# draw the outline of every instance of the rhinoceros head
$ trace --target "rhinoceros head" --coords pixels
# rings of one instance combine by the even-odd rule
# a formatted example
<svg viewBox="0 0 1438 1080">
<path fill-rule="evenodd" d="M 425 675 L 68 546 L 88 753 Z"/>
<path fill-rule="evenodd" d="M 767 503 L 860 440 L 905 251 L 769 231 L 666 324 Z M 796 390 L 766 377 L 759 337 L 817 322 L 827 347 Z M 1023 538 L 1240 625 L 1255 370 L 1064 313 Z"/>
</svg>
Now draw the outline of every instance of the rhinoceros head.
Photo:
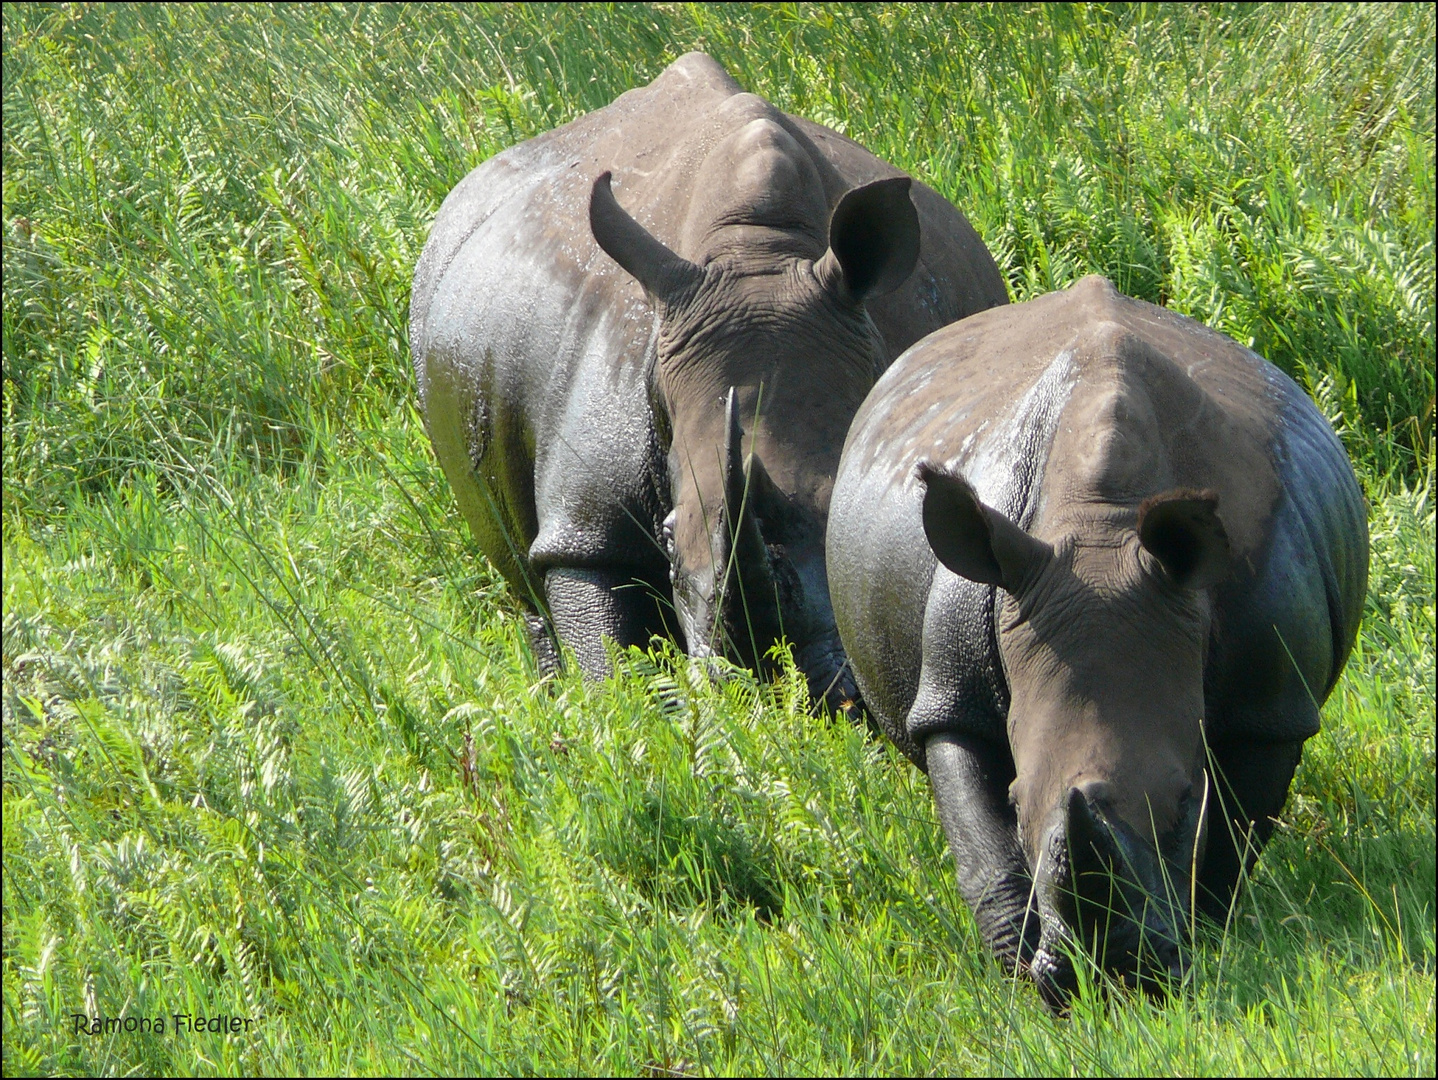
<svg viewBox="0 0 1438 1080">
<path fill-rule="evenodd" d="M 1154 972 L 1177 974 L 1195 879 L 1203 858 L 1209 793 L 1205 768 L 1203 668 L 1209 629 L 1208 589 L 1229 572 L 1230 547 L 1212 491 L 1172 490 L 1146 499 L 1135 511 L 1112 506 L 1087 507 L 1080 527 L 1059 532 L 1051 544 L 1031 535 L 981 501 L 964 479 L 923 465 L 925 531 L 938 560 L 960 576 L 1001 587 L 997 612 L 999 650 L 1010 693 L 1008 735 L 1016 775 L 1009 791 L 1032 878 L 1041 937 L 1029 968 L 1052 1005 L 1063 1002 L 1075 984 L 1071 944 L 1082 943 L 1105 969 L 1147 983 Z"/>
<path fill-rule="evenodd" d="M 879 181 L 847 192 L 830 216 L 828 245 L 804 257 L 804 230 L 786 221 L 783 200 L 768 209 L 767 224 L 753 224 L 753 215 L 711 212 L 702 265 L 675 254 L 619 207 L 606 172 L 592 186 L 591 228 L 600 247 L 642 284 L 660 314 L 659 340 L 651 396 L 656 429 L 668 449 L 672 510 L 664 524 L 676 613 L 692 655 L 722 651 L 759 670 L 772 643 L 790 640 L 815 701 L 842 708 L 858 696 L 837 635 L 827 587 L 823 542 L 833 479 L 848 426 L 884 359 L 884 344 L 864 308 L 864 300 L 896 289 L 910 274 L 918 256 L 919 228 L 906 177 Z M 815 212 L 802 198 L 815 184 L 796 184 L 801 196 L 786 212 L 800 223 Z M 751 125 L 760 139 L 774 135 L 760 125 Z"/>
</svg>

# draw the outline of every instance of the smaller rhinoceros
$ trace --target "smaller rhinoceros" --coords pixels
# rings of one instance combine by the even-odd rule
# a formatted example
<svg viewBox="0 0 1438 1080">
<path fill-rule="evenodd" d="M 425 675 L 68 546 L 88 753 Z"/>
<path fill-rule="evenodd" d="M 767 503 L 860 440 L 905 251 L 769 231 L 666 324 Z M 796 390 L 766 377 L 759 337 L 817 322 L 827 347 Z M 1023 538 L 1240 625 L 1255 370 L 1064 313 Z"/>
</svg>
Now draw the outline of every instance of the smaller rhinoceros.
<svg viewBox="0 0 1438 1080">
<path fill-rule="evenodd" d="M 823 559 L 825 517 L 838 454 L 854 412 L 887 363 L 926 332 L 1008 299 L 1002 279 L 983 242 L 951 203 L 842 136 L 745 93 L 711 58 L 694 52 L 676 60 L 652 84 L 483 162 L 446 197 L 415 271 L 410 320 L 411 349 L 427 428 L 441 464 L 480 547 L 529 607 L 537 647 L 546 646 L 541 611 L 591 677 L 608 671 L 604 638 L 637 645 L 667 628 L 696 656 L 724 650 L 757 667 L 775 640 L 787 638 L 816 698 L 840 707 L 854 696 L 830 610 Z"/>
<path fill-rule="evenodd" d="M 1188 318 L 1120 295 L 1106 279 L 1089 276 L 1067 291 L 979 314 L 933 333 L 896 360 L 857 413 L 841 459 L 828 522 L 828 568 L 836 620 L 865 702 L 891 739 L 929 776 L 964 896 L 989 947 L 1011 967 L 1028 968 L 1051 1007 L 1061 1008 L 1075 985 L 1073 945 L 1083 944 L 1105 969 L 1154 987 L 1181 969 L 1181 949 L 1193 904 L 1221 917 L 1241 876 L 1268 838 L 1300 757 L 1355 640 L 1366 590 L 1368 537 L 1364 502 L 1345 452 L 1322 415 L 1290 378 L 1246 348 Z"/>
</svg>

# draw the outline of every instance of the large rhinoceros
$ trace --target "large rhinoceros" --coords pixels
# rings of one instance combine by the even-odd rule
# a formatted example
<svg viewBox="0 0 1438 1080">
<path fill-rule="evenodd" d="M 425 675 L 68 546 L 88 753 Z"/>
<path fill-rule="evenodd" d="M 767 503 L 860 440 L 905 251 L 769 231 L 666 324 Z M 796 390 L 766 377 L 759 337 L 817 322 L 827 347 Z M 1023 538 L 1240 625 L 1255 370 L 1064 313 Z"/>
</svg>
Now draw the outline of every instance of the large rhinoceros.
<svg viewBox="0 0 1438 1080">
<path fill-rule="evenodd" d="M 1368 560 L 1366 509 L 1347 456 L 1324 418 L 1292 380 L 1248 349 L 1186 317 L 1122 296 L 1103 278 L 1089 277 L 1063 292 L 978 315 L 934 333 L 894 362 L 855 417 L 836 480 L 827 538 L 833 609 L 865 702 L 890 737 L 929 778 L 966 900 L 987 943 L 1011 967 L 1029 968 L 1051 1006 L 1062 1007 L 1075 983 L 1072 946 L 1082 943 L 1104 968 L 1155 987 L 1178 969 L 1190 904 L 1222 916 L 1242 871 L 1267 840 L 1301 754 L 1354 643 L 1365 596 Z"/>
<path fill-rule="evenodd" d="M 815 697 L 836 705 L 853 698 L 827 595 L 823 540 L 833 475 L 850 420 L 879 373 L 912 341 L 958 318 L 1008 300 L 988 249 L 954 206 L 848 139 L 746 93 L 710 57 L 692 52 L 613 104 L 503 152 L 476 168 L 446 198 L 416 269 L 411 306 L 411 345 L 426 423 L 437 455 L 479 545 L 532 610 L 531 629 L 541 631 L 543 613 L 589 675 L 607 672 L 604 637 L 629 645 L 667 628 L 696 656 L 724 648 L 754 666 L 781 635 L 791 641 Z"/>
</svg>

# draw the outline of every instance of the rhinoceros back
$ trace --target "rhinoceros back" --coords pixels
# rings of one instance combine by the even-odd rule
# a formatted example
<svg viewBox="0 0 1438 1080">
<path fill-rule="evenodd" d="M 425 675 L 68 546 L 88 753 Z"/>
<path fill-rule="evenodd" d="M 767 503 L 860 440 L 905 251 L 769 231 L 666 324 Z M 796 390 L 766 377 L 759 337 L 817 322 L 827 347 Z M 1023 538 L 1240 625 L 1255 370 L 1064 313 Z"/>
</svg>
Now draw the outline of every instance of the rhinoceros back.
<svg viewBox="0 0 1438 1080">
<path fill-rule="evenodd" d="M 1092 434 L 1096 405 L 1138 386 L 1145 401 L 1162 402 L 1153 453 L 1129 458 L 1119 487 L 1133 504 L 1164 486 L 1217 487 L 1229 493 L 1219 503 L 1243 555 L 1233 576 L 1215 589 L 1205 688 L 1208 735 L 1212 742 L 1298 742 L 1317 731 L 1317 707 L 1332 688 L 1354 638 L 1366 588 L 1367 536 L 1362 499 L 1345 453 L 1325 420 L 1297 385 L 1265 360 L 1192 320 L 1120 296 L 1101 279 L 1088 279 L 1070 290 L 1019 306 L 990 310 L 934 333 L 895 361 L 856 415 L 839 468 L 829 527 L 829 570 L 835 615 L 864 700 L 890 738 L 922 768 L 924 739 L 945 729 L 1005 742 L 1008 693 L 995 630 L 995 588 L 961 579 L 936 563 L 921 526 L 923 488 L 913 471 L 925 459 L 966 476 L 982 500 L 1028 530 L 1039 519 L 1062 520 L 1063 491 L 1072 489 L 1072 464 Z"/>
<path fill-rule="evenodd" d="M 669 496 L 666 458 L 656 436 L 650 405 L 658 316 L 638 283 L 598 250 L 587 224 L 590 187 L 600 171 L 613 171 L 615 195 L 638 222 L 682 256 L 696 173 L 708 152 L 730 133 L 760 117 L 784 127 L 812 160 L 831 209 L 850 187 L 900 172 L 841 135 L 787 115 L 741 88 L 708 56 L 689 54 L 676 60 L 653 83 L 627 92 L 610 105 L 501 153 L 473 170 L 446 198 L 416 270 L 411 306 L 411 348 L 426 422 L 435 450 L 479 545 L 525 600 L 539 606 L 539 584 L 546 566 L 633 565 L 649 580 L 663 580 L 668 568 L 655 539 Z M 977 309 L 1008 302 L 1001 277 L 980 240 L 956 208 L 918 183 L 912 191 L 921 216 L 920 263 L 905 286 L 879 301 L 871 312 L 892 357 L 923 334 Z"/>
</svg>

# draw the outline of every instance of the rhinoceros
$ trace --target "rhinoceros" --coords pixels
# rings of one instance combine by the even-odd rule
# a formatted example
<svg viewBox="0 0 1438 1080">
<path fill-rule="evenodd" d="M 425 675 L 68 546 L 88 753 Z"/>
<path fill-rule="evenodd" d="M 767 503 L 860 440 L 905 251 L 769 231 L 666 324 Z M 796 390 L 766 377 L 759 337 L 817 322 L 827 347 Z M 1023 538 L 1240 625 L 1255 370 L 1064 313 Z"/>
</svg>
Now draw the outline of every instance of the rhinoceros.
<svg viewBox="0 0 1438 1080">
<path fill-rule="evenodd" d="M 787 637 L 816 699 L 840 706 L 853 698 L 828 599 L 822 540 L 834 472 L 850 420 L 879 373 L 912 341 L 956 319 L 1007 301 L 1006 288 L 988 251 L 964 217 L 945 199 L 834 131 L 777 109 L 743 89 L 710 57 L 692 52 L 608 106 L 498 154 L 471 172 L 445 199 L 416 269 L 410 315 L 411 346 L 425 420 L 434 449 L 480 548 L 527 605 L 540 659 L 552 666 L 542 615 L 590 676 L 608 672 L 605 638 L 638 645 L 667 630 L 694 656 L 726 649 L 742 662 L 760 666 L 774 641 Z"/>
<path fill-rule="evenodd" d="M 827 540 L 833 610 L 864 701 L 890 739 L 928 776 L 965 900 L 987 945 L 1008 967 L 1030 972 L 1051 1007 L 1062 1009 L 1076 984 L 1076 955 L 1155 992 L 1182 971 L 1186 927 L 1195 908 L 1221 917 L 1271 831 L 1301 755 L 1355 640 L 1366 591 L 1368 544 L 1365 504 L 1344 450 L 1323 416 L 1292 380 L 1258 355 L 1194 320 L 1119 294 L 1106 279 L 1090 276 L 1065 291 L 973 316 L 924 338 L 887 369 L 855 417 L 836 476 Z"/>
</svg>

